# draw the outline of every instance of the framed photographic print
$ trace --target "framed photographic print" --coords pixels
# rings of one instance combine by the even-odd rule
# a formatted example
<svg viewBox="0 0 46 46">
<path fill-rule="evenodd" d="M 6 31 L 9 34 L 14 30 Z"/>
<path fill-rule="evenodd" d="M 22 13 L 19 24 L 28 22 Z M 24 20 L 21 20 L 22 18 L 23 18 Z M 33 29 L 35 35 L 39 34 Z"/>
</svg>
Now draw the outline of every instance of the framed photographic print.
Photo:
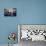
<svg viewBox="0 0 46 46">
<path fill-rule="evenodd" d="M 4 16 L 16 16 L 16 8 L 4 8 Z"/>
<path fill-rule="evenodd" d="M 39 24 L 34 24 L 36 25 L 32 24 L 21 24 L 17 26 L 19 27 L 18 28 L 19 32 L 18 33 L 20 32 L 20 35 L 19 39 L 21 40 L 25 40 L 38 41 L 46 41 L 46 25 L 42 24 L 41 25 Z"/>
</svg>

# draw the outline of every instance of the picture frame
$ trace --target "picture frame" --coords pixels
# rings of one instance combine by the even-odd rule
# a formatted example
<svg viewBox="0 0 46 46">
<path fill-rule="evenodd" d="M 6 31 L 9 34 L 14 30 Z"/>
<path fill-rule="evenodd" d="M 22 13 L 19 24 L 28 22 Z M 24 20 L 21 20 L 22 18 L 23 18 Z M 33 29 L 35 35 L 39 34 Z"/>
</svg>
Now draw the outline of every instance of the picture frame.
<svg viewBox="0 0 46 46">
<path fill-rule="evenodd" d="M 12 17 L 17 15 L 17 11 L 16 8 L 4 8 L 4 16 L 12 16 Z"/>
</svg>

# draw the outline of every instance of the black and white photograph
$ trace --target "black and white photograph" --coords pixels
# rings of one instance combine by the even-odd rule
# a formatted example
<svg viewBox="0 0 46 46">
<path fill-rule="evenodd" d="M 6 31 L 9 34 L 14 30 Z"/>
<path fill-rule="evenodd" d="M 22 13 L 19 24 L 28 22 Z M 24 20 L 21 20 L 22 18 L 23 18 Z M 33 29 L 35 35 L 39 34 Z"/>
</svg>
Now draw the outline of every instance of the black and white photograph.
<svg viewBox="0 0 46 46">
<path fill-rule="evenodd" d="M 16 16 L 16 8 L 4 8 L 4 16 Z"/>
</svg>

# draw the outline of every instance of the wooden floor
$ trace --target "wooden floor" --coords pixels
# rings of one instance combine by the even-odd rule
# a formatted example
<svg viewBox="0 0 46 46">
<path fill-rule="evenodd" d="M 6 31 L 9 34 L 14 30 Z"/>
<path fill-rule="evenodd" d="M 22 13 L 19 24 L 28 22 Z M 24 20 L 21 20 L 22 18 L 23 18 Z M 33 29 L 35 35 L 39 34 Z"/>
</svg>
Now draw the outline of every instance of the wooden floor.
<svg viewBox="0 0 46 46">
<path fill-rule="evenodd" d="M 36 41 L 32 42 L 31 40 L 26 41 L 22 40 L 21 39 L 20 46 L 46 46 L 46 42 L 44 41 Z"/>
<path fill-rule="evenodd" d="M 26 40 L 21 40 L 19 44 L 15 44 L 14 46 L 46 46 L 46 42 L 41 41 L 37 41 L 33 42 L 31 40 L 25 41 Z M 8 44 L 0 44 L 0 46 L 8 46 Z M 11 46 L 11 45 L 10 44 L 10 46 Z"/>
</svg>

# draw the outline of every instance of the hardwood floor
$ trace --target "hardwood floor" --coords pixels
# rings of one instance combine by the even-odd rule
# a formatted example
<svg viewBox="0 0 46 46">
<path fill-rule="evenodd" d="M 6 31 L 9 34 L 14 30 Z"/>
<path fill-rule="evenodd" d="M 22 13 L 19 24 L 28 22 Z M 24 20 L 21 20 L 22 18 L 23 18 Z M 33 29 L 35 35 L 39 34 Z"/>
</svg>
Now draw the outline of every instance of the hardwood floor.
<svg viewBox="0 0 46 46">
<path fill-rule="evenodd" d="M 34 41 L 32 42 L 31 40 L 25 41 L 27 40 L 21 40 L 20 42 L 20 46 L 46 46 L 46 42 L 44 41 Z"/>
</svg>

